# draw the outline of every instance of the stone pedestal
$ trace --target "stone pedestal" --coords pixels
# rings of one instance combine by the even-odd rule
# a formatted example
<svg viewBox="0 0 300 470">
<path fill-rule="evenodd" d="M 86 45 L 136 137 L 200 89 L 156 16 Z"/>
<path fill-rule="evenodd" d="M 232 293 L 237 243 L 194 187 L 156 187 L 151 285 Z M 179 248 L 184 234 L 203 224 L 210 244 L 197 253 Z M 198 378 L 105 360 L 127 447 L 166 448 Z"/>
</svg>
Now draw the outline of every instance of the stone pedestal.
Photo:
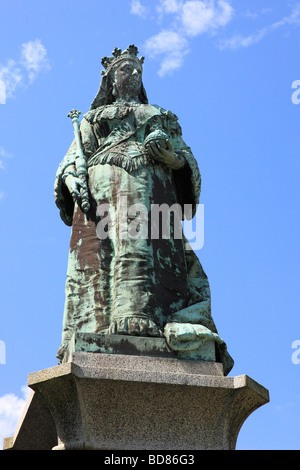
<svg viewBox="0 0 300 470">
<path fill-rule="evenodd" d="M 87 352 L 100 353 L 119 354 L 171 358 L 185 359 L 189 355 L 184 351 L 172 351 L 167 344 L 165 338 L 132 336 L 128 335 L 100 334 L 85 333 L 75 333 L 70 340 L 68 348 L 65 353 L 63 363 L 68 362 L 73 352 Z M 214 341 L 208 339 L 197 352 L 197 359 L 204 361 L 216 362 L 216 349 Z"/>
<path fill-rule="evenodd" d="M 24 426 L 26 419 L 19 425 L 17 434 L 12 438 L 7 438 L 4 445 L 5 449 L 36 448 L 42 445 L 55 450 L 197 450 L 234 449 L 239 431 L 246 418 L 256 409 L 269 401 L 269 395 L 266 389 L 245 375 L 234 377 L 224 377 L 221 363 L 185 360 L 172 357 L 165 357 L 96 352 L 70 352 L 68 362 L 29 375 L 28 385 L 34 392 L 35 402 L 39 403 L 48 417 L 47 426 L 41 425 L 41 417 L 32 410 L 30 419 L 31 427 Z M 27 410 L 27 420 L 30 413 L 30 405 Z M 40 430 L 37 440 L 36 429 Z M 21 435 L 27 434 L 26 440 Z M 57 435 L 55 442 L 52 435 Z"/>
</svg>

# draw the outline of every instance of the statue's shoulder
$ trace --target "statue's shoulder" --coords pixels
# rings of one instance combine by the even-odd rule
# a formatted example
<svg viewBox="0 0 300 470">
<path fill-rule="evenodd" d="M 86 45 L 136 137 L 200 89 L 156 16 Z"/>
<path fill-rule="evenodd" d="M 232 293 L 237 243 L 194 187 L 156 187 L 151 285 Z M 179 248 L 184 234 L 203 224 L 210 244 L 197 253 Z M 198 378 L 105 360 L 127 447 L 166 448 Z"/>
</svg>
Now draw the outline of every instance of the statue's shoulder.
<svg viewBox="0 0 300 470">
<path fill-rule="evenodd" d="M 83 116 L 83 118 L 91 124 L 97 120 L 97 116 L 102 112 L 105 107 L 106 106 L 101 106 L 94 109 L 90 110 L 86 113 Z"/>
<path fill-rule="evenodd" d="M 175 119 L 173 120 L 178 121 L 178 117 L 171 111 L 157 105 L 149 105 L 156 109 L 159 113 L 168 117 L 171 119 Z"/>
<path fill-rule="evenodd" d="M 169 131 L 170 132 L 175 135 L 182 135 L 182 130 L 180 125 L 178 116 L 171 111 L 156 105 L 151 105 L 156 111 L 156 113 L 162 117 L 164 122 L 165 122 L 166 127 Z"/>
<path fill-rule="evenodd" d="M 176 114 L 175 114 L 171 111 L 157 105 L 149 105 L 153 108 L 154 114 L 162 116 L 168 123 L 168 127 L 169 126 L 173 127 L 179 130 L 180 127 L 178 122 L 178 118 Z"/>
</svg>

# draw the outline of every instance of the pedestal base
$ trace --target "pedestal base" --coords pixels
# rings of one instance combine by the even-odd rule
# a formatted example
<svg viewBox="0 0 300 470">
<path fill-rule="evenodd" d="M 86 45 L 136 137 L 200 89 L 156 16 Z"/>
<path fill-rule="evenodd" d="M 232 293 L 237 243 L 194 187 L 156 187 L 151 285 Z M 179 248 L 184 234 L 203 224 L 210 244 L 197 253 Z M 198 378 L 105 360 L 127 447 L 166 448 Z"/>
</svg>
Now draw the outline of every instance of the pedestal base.
<svg viewBox="0 0 300 470">
<path fill-rule="evenodd" d="M 121 354 L 140 356 L 146 356 L 172 358 L 185 359 L 189 357 L 187 351 L 174 351 L 170 349 L 166 342 L 165 338 L 123 335 L 105 334 L 81 333 L 75 333 L 72 337 L 63 358 L 62 363 L 67 363 L 74 352 L 89 352 L 98 353 Z M 214 340 L 209 340 L 204 343 L 194 356 L 198 360 L 216 362 L 216 348 Z"/>
<path fill-rule="evenodd" d="M 57 435 L 57 443 L 53 444 L 52 449 L 78 450 L 82 449 L 103 450 L 198 450 L 235 449 L 238 433 L 245 419 L 256 409 L 269 401 L 269 395 L 266 389 L 245 375 L 234 377 L 224 377 L 221 363 L 181 360 L 176 358 L 98 353 L 75 352 L 71 354 L 67 363 L 37 372 L 29 375 L 28 385 L 34 390 L 34 396 L 51 414 Z M 18 448 L 16 438 L 6 441 L 6 448 Z M 39 426 L 38 416 L 35 423 L 41 434 L 47 434 L 50 430 Z M 27 440 L 35 435 L 32 423 Z M 21 425 L 18 433 L 22 433 Z"/>
</svg>

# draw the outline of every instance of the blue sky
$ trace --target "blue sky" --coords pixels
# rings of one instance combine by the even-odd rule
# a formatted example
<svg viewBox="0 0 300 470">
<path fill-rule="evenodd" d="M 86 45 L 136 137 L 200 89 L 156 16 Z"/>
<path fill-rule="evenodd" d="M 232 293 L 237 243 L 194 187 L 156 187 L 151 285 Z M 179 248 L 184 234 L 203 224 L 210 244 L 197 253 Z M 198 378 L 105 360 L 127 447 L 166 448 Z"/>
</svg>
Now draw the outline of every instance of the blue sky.
<svg viewBox="0 0 300 470">
<path fill-rule="evenodd" d="M 134 42 L 145 57 L 144 83 L 150 102 L 171 110 L 179 116 L 184 138 L 198 160 L 203 182 L 200 202 L 204 205 L 205 232 L 203 249 L 196 251 L 209 278 L 212 294 L 212 312 L 219 331 L 235 361 L 231 375 L 246 374 L 269 389 L 271 402 L 253 413 L 245 422 L 238 437 L 237 449 L 300 449 L 299 421 L 300 410 L 299 220 L 300 120 L 299 89 L 300 71 L 300 1 L 248 0 L 191 1 L 127 0 L 88 0 L 83 3 L 77 0 L 0 0 L 0 123 L 0 257 L 1 261 L 0 340 L 0 440 L 13 433 L 25 400 L 28 373 L 56 365 L 56 352 L 60 344 L 70 229 L 61 222 L 53 197 L 53 185 L 57 167 L 73 138 L 72 122 L 66 117 L 71 108 L 87 111 L 99 87 L 102 57 L 110 54 L 115 46 L 124 49 Z"/>
</svg>

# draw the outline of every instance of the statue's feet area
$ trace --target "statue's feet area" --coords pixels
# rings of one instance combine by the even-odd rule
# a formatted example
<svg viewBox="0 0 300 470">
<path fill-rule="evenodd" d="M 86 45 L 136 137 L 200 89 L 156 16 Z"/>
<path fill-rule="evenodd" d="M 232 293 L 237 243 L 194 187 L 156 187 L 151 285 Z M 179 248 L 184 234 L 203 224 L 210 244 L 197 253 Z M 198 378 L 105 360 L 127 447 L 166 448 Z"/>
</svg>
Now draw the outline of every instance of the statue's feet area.
<svg viewBox="0 0 300 470">
<path fill-rule="evenodd" d="M 159 328 L 153 321 L 148 318 L 134 317 L 127 317 L 123 318 L 118 318 L 112 319 L 108 332 L 110 334 L 130 335 L 143 336 L 162 337 L 163 335 L 162 331 Z"/>
</svg>

